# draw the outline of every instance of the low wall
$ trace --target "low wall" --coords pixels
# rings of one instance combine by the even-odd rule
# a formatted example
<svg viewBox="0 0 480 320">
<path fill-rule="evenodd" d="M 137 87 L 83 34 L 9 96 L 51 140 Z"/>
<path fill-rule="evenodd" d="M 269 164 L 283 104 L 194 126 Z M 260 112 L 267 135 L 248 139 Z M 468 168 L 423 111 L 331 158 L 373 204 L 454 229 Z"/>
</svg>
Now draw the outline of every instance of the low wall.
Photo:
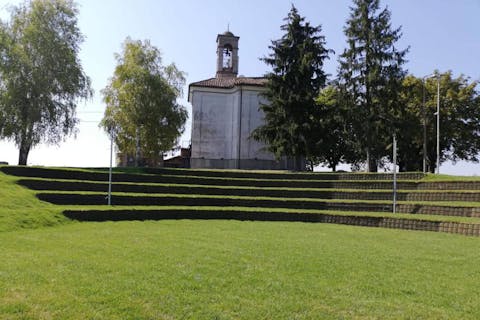
<svg viewBox="0 0 480 320">
<path fill-rule="evenodd" d="M 224 220 L 259 221 L 286 221 L 309 222 L 341 224 L 359 226 L 388 228 L 409 230 L 443 232 L 460 234 L 471 236 L 480 236 L 480 224 L 475 224 L 407 219 L 402 219 L 386 217 L 345 216 L 326 214 L 293 213 L 277 212 L 262 212 L 240 211 L 231 210 L 227 211 L 213 210 L 88 210 L 84 211 L 74 210 L 67 210 L 63 214 L 72 219 L 83 221 L 108 221 L 141 220 L 187 219 L 206 220 L 220 219 Z"/>
</svg>

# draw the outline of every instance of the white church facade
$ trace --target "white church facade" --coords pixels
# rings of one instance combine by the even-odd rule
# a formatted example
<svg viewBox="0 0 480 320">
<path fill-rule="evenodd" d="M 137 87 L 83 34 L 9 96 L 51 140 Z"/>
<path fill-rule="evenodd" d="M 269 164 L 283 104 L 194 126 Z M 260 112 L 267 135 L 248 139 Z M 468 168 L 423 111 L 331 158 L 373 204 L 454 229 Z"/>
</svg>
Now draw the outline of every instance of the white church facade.
<svg viewBox="0 0 480 320">
<path fill-rule="evenodd" d="M 238 67 L 239 63 L 238 52 L 238 37 L 228 31 L 217 36 L 217 71 L 215 77 L 190 84 L 188 97 L 192 105 L 192 122 L 190 167 L 195 168 L 241 169 L 259 169 L 263 170 L 280 169 L 293 169 L 293 162 L 285 159 L 276 160 L 273 154 L 265 150 L 265 145 L 251 138 L 251 132 L 263 123 L 263 112 L 259 109 L 260 105 L 267 102 L 261 94 L 265 89 L 266 79 L 261 77 L 238 77 Z"/>
</svg>

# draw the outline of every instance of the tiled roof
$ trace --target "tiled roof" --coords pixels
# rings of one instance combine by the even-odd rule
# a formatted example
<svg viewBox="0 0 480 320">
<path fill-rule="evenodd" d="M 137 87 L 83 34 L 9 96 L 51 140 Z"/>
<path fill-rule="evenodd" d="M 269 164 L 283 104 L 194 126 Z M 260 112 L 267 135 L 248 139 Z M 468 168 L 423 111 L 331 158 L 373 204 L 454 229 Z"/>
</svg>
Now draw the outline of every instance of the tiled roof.
<svg viewBox="0 0 480 320">
<path fill-rule="evenodd" d="M 224 77 L 222 78 L 212 78 L 196 82 L 190 84 L 190 86 L 202 87 L 219 88 L 225 88 L 227 89 L 242 85 L 257 86 L 265 86 L 266 82 L 266 78 L 260 77 Z"/>
</svg>

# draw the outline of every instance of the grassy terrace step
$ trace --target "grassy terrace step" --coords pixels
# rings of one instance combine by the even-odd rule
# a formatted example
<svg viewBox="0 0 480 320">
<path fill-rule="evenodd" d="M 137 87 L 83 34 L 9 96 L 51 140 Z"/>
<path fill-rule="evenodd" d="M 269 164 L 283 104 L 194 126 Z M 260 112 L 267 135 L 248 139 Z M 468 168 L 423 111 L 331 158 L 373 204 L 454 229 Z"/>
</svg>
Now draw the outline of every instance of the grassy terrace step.
<svg viewBox="0 0 480 320">
<path fill-rule="evenodd" d="M 198 180 L 186 179 L 170 181 L 166 178 L 162 179 L 162 182 L 143 182 L 139 183 L 135 182 L 118 182 L 118 177 L 114 176 L 113 186 L 122 190 L 133 190 L 130 192 L 136 192 L 141 189 L 150 190 L 155 190 L 156 186 L 159 190 L 166 185 L 173 185 L 178 186 L 183 185 L 186 189 L 190 186 L 213 187 L 243 187 L 248 188 L 252 187 L 261 188 L 288 188 L 290 189 L 298 187 L 300 189 L 352 189 L 371 190 L 378 189 L 391 190 L 393 186 L 391 181 L 323 181 L 313 182 L 311 181 L 301 182 L 299 186 L 295 186 L 295 181 L 266 181 L 268 183 L 261 183 L 265 181 L 252 180 L 240 180 L 239 184 L 237 180 L 232 180 L 226 181 L 222 179 L 217 179 L 213 180 L 213 184 L 205 184 L 208 180 Z M 37 190 L 53 190 L 57 189 L 77 190 L 92 191 L 96 191 L 100 189 L 106 190 L 107 182 L 103 181 L 57 179 L 35 178 L 29 179 L 23 178 L 18 182 L 27 187 Z M 398 189 L 409 190 L 416 190 L 418 183 L 411 181 L 401 181 L 397 183 Z M 150 191 L 145 192 L 150 194 Z"/>
<path fill-rule="evenodd" d="M 285 208 L 288 209 L 306 209 L 329 210 L 356 211 L 364 211 L 387 212 L 392 211 L 391 205 L 383 203 L 345 202 L 332 202 L 308 199 L 259 198 L 251 197 L 219 197 L 195 195 L 160 195 L 154 196 L 134 195 L 112 195 L 112 204 L 117 205 L 140 206 L 189 206 L 193 207 L 204 206 L 237 207 Z M 52 193 L 38 193 L 37 196 L 40 200 L 59 205 L 102 205 L 106 204 L 105 194 Z"/>
<path fill-rule="evenodd" d="M 390 190 L 392 187 L 392 181 L 384 181 L 377 179 L 369 181 L 367 180 L 351 180 L 355 177 L 357 177 L 361 174 L 350 174 L 350 180 L 339 181 L 335 180 L 311 180 L 311 176 L 327 175 L 331 174 L 302 173 L 304 174 L 282 174 L 290 178 L 290 180 L 268 179 L 236 178 L 206 177 L 171 175 L 159 175 L 124 173 L 114 173 L 113 178 L 114 182 L 141 183 L 182 184 L 188 185 L 227 186 L 263 187 L 312 188 L 355 189 L 381 189 Z M 108 179 L 108 174 L 103 171 L 90 171 L 78 169 L 56 169 L 21 167 L 0 167 L 0 170 L 8 174 L 23 177 L 41 178 L 45 179 L 87 181 L 106 182 Z M 437 181 L 411 181 L 399 180 L 398 187 L 401 190 L 480 190 L 480 180 Z M 295 176 L 309 177 L 308 179 L 302 180 L 296 180 L 291 178 Z M 181 173 L 185 173 L 186 170 L 177 170 Z M 165 170 L 165 172 L 171 173 L 173 170 Z M 363 174 L 371 176 L 376 174 Z M 256 176 L 262 176 L 262 173 Z"/>
<path fill-rule="evenodd" d="M 199 195 L 181 195 L 177 194 L 155 195 L 142 195 L 114 194 L 111 201 L 115 205 L 140 206 L 180 206 L 203 207 L 207 206 L 269 208 L 326 210 L 349 211 L 392 212 L 392 203 L 388 201 L 344 200 L 310 199 L 312 198 L 301 199 L 248 197 L 230 197 Z M 440 205 L 435 202 L 400 202 L 397 206 L 397 211 L 401 213 L 466 217 L 480 217 L 480 204 L 459 202 L 452 204 L 445 202 Z M 58 192 L 56 193 L 40 193 L 36 196 L 41 200 L 55 204 L 64 205 L 106 205 L 106 199 L 105 194 L 91 193 L 78 193 Z"/>
<path fill-rule="evenodd" d="M 330 172 L 307 172 L 299 173 L 275 171 L 225 170 L 187 169 L 155 168 L 143 168 L 144 173 L 187 176 L 210 177 L 235 178 L 252 179 L 273 179 L 288 180 L 292 179 L 305 180 L 391 180 L 393 175 L 389 173 L 352 173 Z M 408 180 L 417 180 L 421 179 L 425 176 L 423 173 L 413 172 L 408 172 L 406 173 L 398 173 L 399 179 Z"/>
<path fill-rule="evenodd" d="M 438 180 L 440 181 L 425 182 L 421 182 L 417 183 L 417 189 L 420 190 L 480 190 L 480 181 L 472 181 L 474 180 L 468 181 L 444 181 Z"/>
<path fill-rule="evenodd" d="M 213 195 L 238 196 L 280 197 L 291 198 L 339 199 L 375 200 L 388 200 L 392 199 L 392 191 L 370 190 L 342 190 L 308 189 L 270 188 L 225 187 L 211 186 L 141 184 L 114 183 L 112 186 L 112 192 L 135 193 L 153 193 Z M 461 201 L 465 202 L 480 201 L 480 191 L 415 191 L 411 192 L 399 191 L 396 198 L 401 201 Z M 38 180 L 39 179 L 20 179 L 18 183 L 29 188 L 36 190 L 41 190 L 86 191 L 106 192 L 108 189 L 108 183 L 97 183 L 78 181 Z"/>
<path fill-rule="evenodd" d="M 473 224 L 480 224 L 480 217 L 453 216 L 435 215 L 416 213 L 403 213 L 397 211 L 394 215 L 391 211 L 385 212 L 361 211 L 338 210 L 326 209 L 327 210 L 317 209 L 299 209 L 277 208 L 245 207 L 205 206 L 198 206 L 194 207 L 188 206 L 146 206 L 116 205 L 109 206 L 101 205 L 69 205 L 67 206 L 62 206 L 63 211 L 79 211 L 83 212 L 88 211 L 138 211 L 160 211 L 164 212 L 172 210 L 191 210 L 195 212 L 200 212 L 212 210 L 217 211 L 230 211 L 253 212 L 270 212 L 289 213 L 294 214 L 298 213 L 315 214 L 327 214 L 345 216 L 380 217 L 388 218 L 392 217 L 400 219 L 404 219 L 423 220 L 441 222 L 451 222 Z"/>
<path fill-rule="evenodd" d="M 141 174 L 130 172 L 116 172 L 113 181 L 124 181 L 113 183 L 113 205 L 162 206 L 166 208 L 173 206 L 187 206 L 194 210 L 199 207 L 213 206 L 229 208 L 240 207 L 248 207 L 254 210 L 323 210 L 378 213 L 391 211 L 391 191 L 366 188 L 391 188 L 391 181 L 374 180 L 370 181 L 364 180 L 357 174 L 346 174 L 360 180 L 339 181 L 335 180 L 314 180 L 310 177 L 326 176 L 335 177 L 330 174 L 258 173 L 230 171 L 214 171 L 210 178 L 210 171 L 194 170 L 191 176 L 187 174 L 189 170 L 154 170 L 149 172 L 154 174 L 162 171 L 163 175 L 153 174 Z M 105 205 L 108 173 L 101 170 L 32 168 L 22 167 L 0 167 L 1 171 L 18 176 L 29 176 L 34 177 L 29 179 L 18 179 L 20 184 L 36 190 L 49 190 L 58 192 L 40 193 L 36 195 L 39 199 L 52 203 L 66 206 L 85 205 Z M 480 205 L 466 201 L 480 201 L 480 190 L 469 190 L 455 191 L 442 189 L 456 184 L 462 188 L 476 186 L 480 181 L 432 181 L 424 182 L 410 181 L 399 182 L 400 188 L 406 187 L 398 193 L 398 212 L 429 215 L 458 217 L 480 217 Z M 442 191 L 422 190 L 425 186 L 436 187 Z M 270 177 L 267 179 L 251 179 L 251 174 L 257 177 Z M 220 173 L 233 176 L 227 177 L 216 176 Z M 349 190 L 342 190 L 338 187 L 353 188 Z M 282 181 L 279 176 L 291 178 Z M 272 175 L 277 175 L 277 179 L 271 179 Z M 309 176 L 304 180 L 297 179 Z M 202 177 L 199 173 L 207 173 Z M 463 201 L 455 203 L 446 202 Z M 70 193 L 64 191 L 75 191 Z"/>
<path fill-rule="evenodd" d="M 450 205 L 439 205 L 424 203 L 400 203 L 397 207 L 397 211 L 400 212 L 415 214 L 437 215 L 450 216 L 473 217 L 480 217 L 480 207 L 468 206 L 461 206 L 452 202 Z"/>
<path fill-rule="evenodd" d="M 153 175 L 145 174 L 115 173 L 113 176 L 113 181 L 118 182 L 145 183 L 182 184 L 207 185 L 232 186 L 276 187 L 303 188 L 325 188 L 332 187 L 332 181 L 318 180 L 298 180 L 290 179 L 286 180 L 272 179 L 264 179 L 213 177 L 186 176 L 172 175 Z M 108 173 L 100 172 L 76 170 L 60 169 L 28 168 L 24 167 L 5 167 L 1 169 L 6 173 L 23 177 L 36 177 L 52 179 L 73 180 L 100 181 L 108 181 Z M 361 188 L 368 186 L 370 182 L 344 183 L 341 187 L 356 186 Z M 377 187 L 388 187 L 389 182 L 384 182 Z M 362 185 L 358 185 L 358 183 L 366 183 Z M 302 174 L 304 177 L 308 174 Z"/>
<path fill-rule="evenodd" d="M 347 173 L 341 174 L 319 173 L 306 173 L 296 174 L 292 173 L 278 174 L 263 174 L 259 173 L 252 176 L 249 174 L 244 177 L 231 177 L 228 175 L 229 171 L 225 171 L 226 176 L 201 176 L 189 175 L 187 170 L 180 170 L 179 173 L 185 173 L 185 175 L 173 174 L 135 174 L 118 172 L 114 173 L 114 181 L 120 182 L 171 183 L 203 184 L 234 185 L 252 185 L 252 182 L 259 186 L 283 186 L 316 187 L 319 182 L 330 181 L 345 180 L 343 181 L 387 180 L 391 179 L 391 174 L 367 174 Z M 4 173 L 21 177 L 34 177 L 54 179 L 89 180 L 90 181 L 108 181 L 108 173 L 104 170 L 93 171 L 76 169 L 61 169 L 49 168 L 27 167 L 5 166 L 0 168 Z M 423 177 L 423 174 L 412 173 L 406 173 L 399 176 L 399 180 L 410 180 Z"/>
<path fill-rule="evenodd" d="M 314 197 L 318 196 L 317 191 L 324 190 L 344 189 L 359 190 L 382 190 L 372 188 L 378 184 L 376 182 L 371 185 L 364 182 L 357 184 L 350 183 L 344 184 L 340 182 L 335 184 L 335 188 L 331 187 L 313 188 L 266 187 L 246 186 L 201 185 L 187 184 L 146 183 L 145 183 L 132 183 L 112 182 L 112 191 L 117 192 L 144 193 L 179 193 L 227 195 L 231 194 L 244 195 L 256 195 L 271 196 L 306 197 Z M 54 190 L 77 191 L 104 191 L 108 190 L 108 183 L 96 181 L 54 180 L 33 178 L 27 179 L 23 178 L 18 180 L 19 184 L 34 190 Z"/>
<path fill-rule="evenodd" d="M 189 208 L 184 209 L 140 210 L 127 209 L 105 210 L 68 210 L 64 213 L 68 218 L 84 221 L 111 221 L 134 220 L 153 220 L 176 219 L 223 219 L 240 220 L 263 221 L 288 221 L 330 223 L 372 227 L 394 228 L 398 229 L 430 231 L 456 233 L 473 236 L 480 236 L 480 223 L 468 223 L 401 218 L 380 216 L 350 215 L 340 215 L 325 213 L 311 213 L 295 212 L 297 213 L 273 211 L 272 212 L 264 211 L 228 210 L 211 208 L 204 210 L 193 210 Z"/>
</svg>

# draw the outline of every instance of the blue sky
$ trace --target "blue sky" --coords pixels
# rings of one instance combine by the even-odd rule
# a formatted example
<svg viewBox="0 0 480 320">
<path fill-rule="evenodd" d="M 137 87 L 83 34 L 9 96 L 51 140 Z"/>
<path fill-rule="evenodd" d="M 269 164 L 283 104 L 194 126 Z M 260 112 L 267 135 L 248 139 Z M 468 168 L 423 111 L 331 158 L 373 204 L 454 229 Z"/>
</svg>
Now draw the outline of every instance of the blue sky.
<svg viewBox="0 0 480 320">
<path fill-rule="evenodd" d="M 127 36 L 137 39 L 148 39 L 162 51 L 165 64 L 175 62 L 179 68 L 188 74 L 187 83 L 209 78 L 215 75 L 216 49 L 216 35 L 225 31 L 229 25 L 231 31 L 240 37 L 239 49 L 240 61 L 239 74 L 247 76 L 262 76 L 268 68 L 258 59 L 267 54 L 269 42 L 282 36 L 280 27 L 293 2 L 303 16 L 314 25 L 321 25 L 329 48 L 333 49 L 336 53 L 325 66 L 327 72 L 335 76 L 337 65 L 337 57 L 345 46 L 344 25 L 349 13 L 350 0 L 312 0 L 308 1 L 264 0 L 219 1 L 215 0 L 190 1 L 142 0 L 77 0 L 80 9 L 79 26 L 86 39 L 82 46 L 81 57 L 85 71 L 91 77 L 96 96 L 91 101 L 78 105 L 78 113 L 82 121 L 77 139 L 70 138 L 59 146 L 40 146 L 32 150 L 29 157 L 29 164 L 67 166 L 107 166 L 109 157 L 109 143 L 107 138 L 97 126 L 105 107 L 102 102 L 100 92 L 105 86 L 115 67 L 114 53 L 120 51 L 122 43 Z M 381 7 L 387 5 L 392 13 L 392 23 L 394 27 L 402 26 L 403 36 L 398 45 L 401 49 L 410 46 L 407 67 L 410 73 L 420 77 L 429 74 L 436 69 L 443 71 L 452 70 L 455 75 L 463 74 L 480 81 L 480 0 L 381 0 Z M 480 164 L 468 164 L 460 163 L 455 166 L 447 163 L 441 166 L 441 172 L 456 174 L 474 174 L 480 171 Z M 0 160 L 16 164 L 18 155 L 12 143 L 0 142 Z M 7 7 L 20 1 L 0 0 L 0 18 L 8 19 Z M 182 139 L 183 143 L 188 143 L 190 123 Z"/>
</svg>

